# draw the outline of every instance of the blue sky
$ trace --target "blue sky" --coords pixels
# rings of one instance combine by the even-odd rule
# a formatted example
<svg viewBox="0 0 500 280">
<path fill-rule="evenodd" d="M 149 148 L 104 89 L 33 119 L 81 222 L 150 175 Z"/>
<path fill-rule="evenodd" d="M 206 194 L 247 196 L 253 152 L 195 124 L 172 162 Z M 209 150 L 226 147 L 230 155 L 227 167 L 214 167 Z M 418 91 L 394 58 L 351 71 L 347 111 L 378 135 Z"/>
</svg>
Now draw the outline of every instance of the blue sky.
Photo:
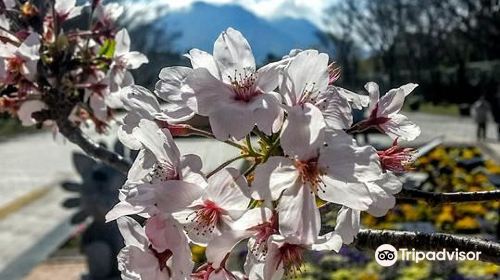
<svg viewBox="0 0 500 280">
<path fill-rule="evenodd" d="M 264 18 L 290 17 L 307 19 L 315 24 L 319 27 L 321 27 L 322 23 L 323 12 L 333 3 L 338 0 L 153 0 L 149 1 L 131 1 L 136 8 L 140 9 L 146 6 L 151 7 L 168 5 L 172 10 L 188 8 L 193 2 L 205 2 L 215 4 L 236 4 L 241 6 Z"/>
</svg>

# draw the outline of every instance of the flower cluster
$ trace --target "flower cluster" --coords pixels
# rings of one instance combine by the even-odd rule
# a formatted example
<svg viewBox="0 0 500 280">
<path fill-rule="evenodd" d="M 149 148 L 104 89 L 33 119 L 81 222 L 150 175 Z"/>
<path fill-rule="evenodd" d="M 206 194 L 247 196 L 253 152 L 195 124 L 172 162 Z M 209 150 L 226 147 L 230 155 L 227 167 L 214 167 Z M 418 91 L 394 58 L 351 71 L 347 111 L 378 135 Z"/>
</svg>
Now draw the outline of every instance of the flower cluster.
<svg viewBox="0 0 500 280">
<path fill-rule="evenodd" d="M 307 250 L 324 251 L 339 251 L 342 245 L 351 243 L 360 228 L 360 212 L 365 211 L 374 216 L 382 216 L 395 205 L 395 195 L 403 186 L 394 173 L 405 171 L 412 159 L 411 150 L 399 148 L 396 143 L 388 151 L 378 151 L 371 146 L 359 146 L 350 133 L 375 128 L 395 139 L 412 140 L 420 134 L 419 128 L 400 113 L 405 98 L 417 85 L 407 84 L 380 97 L 376 83 L 366 84 L 369 95 L 357 94 L 334 85 L 339 73 L 327 54 L 312 50 L 294 50 L 282 59 L 257 69 L 253 54 L 247 40 L 236 30 L 229 28 L 215 40 L 213 55 L 194 48 L 187 55 L 193 67 L 167 67 L 162 70 L 154 93 L 138 86 L 131 86 L 121 91 L 121 99 L 128 112 L 118 133 L 120 140 L 131 149 L 139 150 L 137 157 L 120 192 L 120 201 L 107 215 L 107 221 L 116 219 L 127 244 L 118 257 L 123 279 L 279 279 L 286 275 L 298 275 L 302 269 L 303 255 Z M 234 159 L 246 158 L 253 164 L 244 172 L 223 165 L 208 174 L 201 172 L 202 163 L 199 157 L 191 154 L 181 155 L 172 137 L 198 133 L 228 143 L 241 149 L 241 154 Z M 248 251 L 243 273 L 229 270 L 226 266 L 227 259 L 235 245 L 247 241 Z M 321 233 L 322 225 L 320 207 L 332 203 L 340 206 L 335 230 Z M 194 270 L 189 243 L 206 246 L 206 263 Z M 212 132 L 193 127 L 186 123 L 194 114 L 208 117 Z M 370 113 L 366 120 L 353 125 L 352 109 L 367 107 Z M 147 219 L 142 225 L 126 215 L 138 215 Z M 253 135 L 258 138 L 258 147 L 252 140 Z M 155 97 L 167 102 L 162 106 Z"/>
<path fill-rule="evenodd" d="M 98 131 L 102 131 L 111 116 L 112 108 L 122 107 L 118 94 L 121 88 L 134 84 L 133 77 L 128 70 L 137 68 L 148 61 L 144 55 L 130 50 L 130 40 L 127 30 L 123 29 L 118 31 L 114 21 L 123 13 L 123 8 L 115 3 L 105 5 L 98 1 L 92 1 L 91 5 L 77 6 L 75 0 L 56 0 L 54 1 L 38 1 L 38 6 L 32 1 L 2 1 L 0 11 L 0 112 L 9 112 L 20 119 L 23 125 L 46 124 L 54 124 L 58 118 L 63 118 L 76 125 L 85 120 L 93 121 Z M 83 29 L 72 27 L 76 25 L 76 17 L 87 26 Z"/>
</svg>

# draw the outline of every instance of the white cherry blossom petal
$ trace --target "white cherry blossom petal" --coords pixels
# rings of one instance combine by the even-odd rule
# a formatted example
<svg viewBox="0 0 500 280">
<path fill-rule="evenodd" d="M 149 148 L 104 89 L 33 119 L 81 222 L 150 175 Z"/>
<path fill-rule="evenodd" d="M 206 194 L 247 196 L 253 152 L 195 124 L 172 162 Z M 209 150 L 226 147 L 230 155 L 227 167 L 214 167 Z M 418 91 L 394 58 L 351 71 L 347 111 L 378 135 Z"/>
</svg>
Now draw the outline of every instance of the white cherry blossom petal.
<svg viewBox="0 0 500 280">
<path fill-rule="evenodd" d="M 288 106 L 293 106 L 299 103 L 302 94 L 309 92 L 318 93 L 326 91 L 328 84 L 328 55 L 324 53 L 319 53 L 315 50 L 307 50 L 301 52 L 291 60 L 286 69 L 286 73 L 285 80 L 289 79 L 292 83 L 281 89 L 286 96 L 285 100 L 292 103 Z"/>
<path fill-rule="evenodd" d="M 402 140 L 411 141 L 417 138 L 421 134 L 421 129 L 417 125 L 410 121 L 408 119 L 406 116 L 399 114 L 395 114 L 390 117 L 390 120 L 380 125 L 380 126 L 384 131 L 387 135 L 394 139 L 398 138 Z"/>
<path fill-rule="evenodd" d="M 188 54 L 184 55 L 191 60 L 192 69 L 203 68 L 207 69 L 212 76 L 218 79 L 221 79 L 221 75 L 218 67 L 213 56 L 210 54 L 204 51 L 197 49 L 191 49 Z"/>
<path fill-rule="evenodd" d="M 226 140 L 231 136 L 239 140 L 243 139 L 253 128 L 255 126 L 255 122 L 252 111 L 243 105 L 235 102 L 225 103 L 225 106 L 218 107 L 218 110 L 210 114 L 209 120 L 213 133 L 217 139 L 222 141 Z"/>
<path fill-rule="evenodd" d="M 342 239 L 340 235 L 336 232 L 329 232 L 329 233 L 319 236 L 315 243 L 311 245 L 310 246 L 311 249 L 317 251 L 332 251 L 339 252 L 342 246 Z"/>
<path fill-rule="evenodd" d="M 123 60 L 124 58 L 127 62 L 126 68 L 129 69 L 136 69 L 140 67 L 141 65 L 149 62 L 148 58 L 143 54 L 136 51 L 132 51 L 127 53 L 123 55 Z"/>
<path fill-rule="evenodd" d="M 231 89 L 225 84 L 211 75 L 205 67 L 196 69 L 187 77 L 186 82 L 192 89 L 195 93 L 196 99 L 195 97 L 196 103 L 191 99 L 187 101 L 187 107 L 201 115 L 208 116 L 214 111 L 217 111 L 222 105 L 233 101 L 233 97 L 234 95 Z"/>
<path fill-rule="evenodd" d="M 401 87 L 397 89 L 392 89 L 379 99 L 378 104 L 377 112 L 377 116 L 383 117 L 390 116 L 397 113 L 401 110 L 404 103 L 405 95 L 404 91 Z"/>
<path fill-rule="evenodd" d="M 322 189 L 324 190 L 318 192 L 318 196 L 323 200 L 346 206 L 358 210 L 367 210 L 372 203 L 373 202 L 370 196 L 370 194 L 365 184 L 358 182 L 347 182 L 341 179 L 340 180 L 335 177 L 326 176 L 322 176 L 322 181 L 328 186 Z"/>
<path fill-rule="evenodd" d="M 303 185 L 299 189 L 297 193 L 292 195 L 286 194 L 281 197 L 277 209 L 279 216 L 279 230 L 282 235 L 293 243 L 300 244 L 310 244 L 315 243 L 321 228 L 321 222 L 319 210 L 316 205 L 315 197 L 308 186 Z"/>
<path fill-rule="evenodd" d="M 205 254 L 206 254 L 207 262 L 211 263 L 214 268 L 216 269 L 220 267 L 221 263 L 224 259 L 240 241 L 251 236 L 253 234 L 251 231 L 243 230 L 231 230 L 225 232 L 211 240 L 208 244 Z"/>
<path fill-rule="evenodd" d="M 161 129 L 152 121 L 144 119 L 140 121 L 138 127 L 134 129 L 132 133 L 144 146 L 154 154 L 157 159 L 163 163 L 169 164 L 173 166 L 178 166 L 180 158 L 180 153 L 168 129 Z"/>
<path fill-rule="evenodd" d="M 233 76 L 235 71 L 243 75 L 247 72 L 255 72 L 255 60 L 250 46 L 247 41 L 240 32 L 232 28 L 228 28 L 226 31 L 222 32 L 215 42 L 214 45 L 214 58 L 221 72 L 222 81 L 229 81 L 228 76 Z"/>
<path fill-rule="evenodd" d="M 249 206 L 250 199 L 247 195 L 248 190 L 248 185 L 244 176 L 240 175 L 236 169 L 232 168 L 226 168 L 216 173 L 208 179 L 208 186 L 205 193 L 209 196 L 204 196 L 203 199 L 210 199 L 220 207 L 228 211 L 235 210 L 244 210 Z"/>
<path fill-rule="evenodd" d="M 297 156 L 301 159 L 308 159 L 316 154 L 318 149 L 322 144 L 324 140 L 324 132 L 326 125 L 322 114 L 320 110 L 310 103 L 307 103 L 302 106 L 295 106 L 288 110 L 288 116 L 284 124 L 280 142 L 283 149 L 286 154 L 292 156 Z"/>
<path fill-rule="evenodd" d="M 340 210 L 337 215 L 335 230 L 335 232 L 341 236 L 343 243 L 348 244 L 352 243 L 354 240 L 354 238 L 359 231 L 360 227 L 360 211 L 351 209 L 344 206 Z"/>
<path fill-rule="evenodd" d="M 144 230 L 137 221 L 129 217 L 122 217 L 117 220 L 118 227 L 121 233 L 124 238 L 125 244 L 127 246 L 133 246 L 145 249 L 144 245 L 148 243 Z"/>
<path fill-rule="evenodd" d="M 116 43 L 115 47 L 115 51 L 114 55 L 117 56 L 126 54 L 130 51 L 130 47 L 131 43 L 130 38 L 128 31 L 124 28 L 123 28 L 116 33 L 115 38 Z"/>
<path fill-rule="evenodd" d="M 299 173 L 291 159 L 283 157 L 271 157 L 264 163 L 256 167 L 254 179 L 251 187 L 252 197 L 257 200 L 277 200 L 283 191 L 294 186 L 299 183 Z"/>
<path fill-rule="evenodd" d="M 23 102 L 17 112 L 17 116 L 21 121 L 23 126 L 30 126 L 36 124 L 36 121 L 32 116 L 33 113 L 38 112 L 45 109 L 48 109 L 48 106 L 43 102 L 39 100 L 29 100 L 24 102 Z"/>
</svg>

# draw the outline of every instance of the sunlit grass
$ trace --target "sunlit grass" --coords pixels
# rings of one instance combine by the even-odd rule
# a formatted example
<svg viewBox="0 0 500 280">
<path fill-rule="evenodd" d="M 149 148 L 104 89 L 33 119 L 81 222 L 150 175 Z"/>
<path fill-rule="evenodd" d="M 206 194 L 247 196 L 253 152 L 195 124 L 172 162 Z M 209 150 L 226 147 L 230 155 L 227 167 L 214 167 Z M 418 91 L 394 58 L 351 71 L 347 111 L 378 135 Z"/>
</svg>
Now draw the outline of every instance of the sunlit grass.
<svg viewBox="0 0 500 280">
<path fill-rule="evenodd" d="M 458 105 L 454 104 L 438 104 L 426 103 L 422 103 L 419 108 L 418 112 L 419 112 L 438 115 L 459 116 L 459 109 Z M 403 110 L 407 111 L 411 111 L 409 105 L 405 104 L 404 108 Z"/>
</svg>

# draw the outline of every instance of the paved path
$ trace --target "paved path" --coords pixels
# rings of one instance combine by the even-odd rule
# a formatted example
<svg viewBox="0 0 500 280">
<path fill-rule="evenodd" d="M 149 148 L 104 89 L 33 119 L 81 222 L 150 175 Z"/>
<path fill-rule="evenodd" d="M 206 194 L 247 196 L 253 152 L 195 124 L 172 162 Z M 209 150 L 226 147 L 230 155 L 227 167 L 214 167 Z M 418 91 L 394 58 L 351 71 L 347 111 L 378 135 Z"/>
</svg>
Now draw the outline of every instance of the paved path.
<svg viewBox="0 0 500 280">
<path fill-rule="evenodd" d="M 446 143 L 465 144 L 476 144 L 476 126 L 472 119 L 468 117 L 458 117 L 450 116 L 434 115 L 419 113 L 413 113 L 405 112 L 404 114 L 407 116 L 421 128 L 421 134 L 412 144 L 419 146 L 424 144 L 437 137 L 444 137 L 443 141 Z M 493 123 L 489 123 L 487 130 L 487 136 L 488 140 L 484 143 L 500 153 L 500 144 L 497 143 L 496 136 L 497 126 Z M 391 141 L 385 135 L 370 135 L 370 141 L 381 146 L 385 146 L 390 145 Z"/>
<path fill-rule="evenodd" d="M 443 134 L 445 137 L 445 142 L 468 143 L 472 143 L 476 141 L 476 126 L 473 120 L 468 117 L 458 117 L 433 115 L 418 113 L 405 113 L 409 118 L 420 126 L 422 131 L 421 135 L 416 141 L 424 141 Z M 492 143 L 496 142 L 497 136 L 496 132 L 498 127 L 493 123 L 489 123 L 487 131 L 487 138 L 491 139 Z"/>
<path fill-rule="evenodd" d="M 22 279 L 23 275 L 27 274 L 34 266 L 45 259 L 57 248 L 61 246 L 72 233 L 74 231 L 73 226 L 69 224 L 69 219 L 74 210 L 63 209 L 60 203 L 71 195 L 60 188 L 52 188 L 46 195 L 17 211 L 0 220 L 0 279 L 11 280 Z"/>
</svg>

